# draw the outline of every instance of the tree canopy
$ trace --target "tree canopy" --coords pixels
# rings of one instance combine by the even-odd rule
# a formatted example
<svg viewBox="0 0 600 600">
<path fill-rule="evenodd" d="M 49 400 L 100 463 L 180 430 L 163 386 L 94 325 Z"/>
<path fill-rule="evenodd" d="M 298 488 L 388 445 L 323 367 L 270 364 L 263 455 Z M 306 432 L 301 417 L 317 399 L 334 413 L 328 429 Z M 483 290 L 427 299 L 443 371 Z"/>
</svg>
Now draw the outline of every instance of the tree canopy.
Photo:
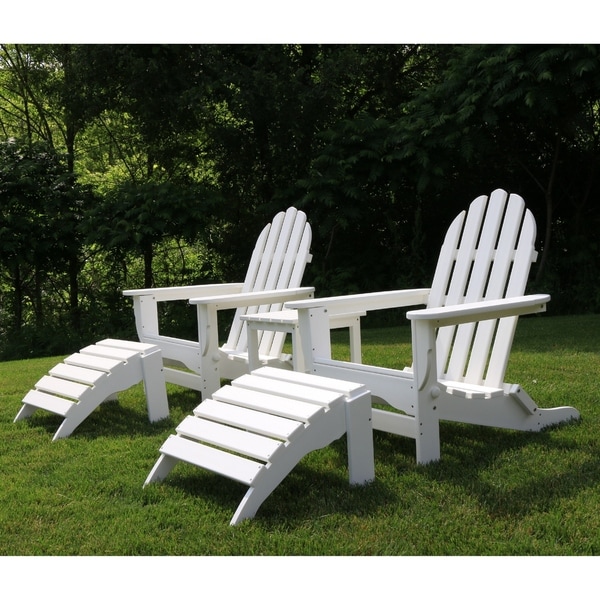
<svg viewBox="0 0 600 600">
<path fill-rule="evenodd" d="M 160 45 L 64 44 L 28 45 L 0 44 L 0 358 L 72 350 L 73 343 L 133 332 L 132 311 L 118 291 L 123 288 L 238 280 L 243 274 L 256 235 L 277 211 L 293 205 L 306 211 L 313 228 L 313 259 L 304 283 L 316 285 L 319 295 L 428 285 L 443 233 L 452 217 L 476 196 L 500 186 L 523 195 L 537 219 L 540 254 L 532 285 L 554 297 L 549 309 L 558 313 L 600 311 L 600 253 L 596 237 L 600 216 L 597 173 L 600 160 L 600 47 L 592 45 L 358 45 L 346 44 Z M 165 316 L 176 327 L 192 326 L 179 313 Z"/>
</svg>

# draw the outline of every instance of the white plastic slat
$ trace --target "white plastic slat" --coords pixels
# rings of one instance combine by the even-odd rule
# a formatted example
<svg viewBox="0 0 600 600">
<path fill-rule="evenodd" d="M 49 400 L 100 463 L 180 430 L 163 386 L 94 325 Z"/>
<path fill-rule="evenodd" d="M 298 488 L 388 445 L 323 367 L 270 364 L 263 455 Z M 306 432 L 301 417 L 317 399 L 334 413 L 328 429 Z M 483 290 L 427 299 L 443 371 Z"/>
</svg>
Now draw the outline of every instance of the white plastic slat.
<svg viewBox="0 0 600 600">
<path fill-rule="evenodd" d="M 489 271 L 490 261 L 492 257 L 504 204 L 503 202 L 494 203 L 488 207 L 487 197 L 481 196 L 470 206 L 468 212 L 446 304 L 460 304 L 464 302 L 481 300 Z M 469 354 L 474 326 L 473 324 L 465 324 L 458 327 L 454 334 L 454 339 L 447 367 L 447 376 L 452 379 L 458 379 L 462 377 Z"/>
<path fill-rule="evenodd" d="M 447 381 L 443 381 L 449 393 L 454 395 L 472 399 L 479 399 L 499 397 L 504 396 L 504 390 L 500 388 L 494 388 L 485 386 L 481 386 L 473 384 L 468 384 L 463 382 Z"/>
<path fill-rule="evenodd" d="M 289 274 L 288 288 L 300 287 L 304 271 L 307 263 L 311 261 L 312 257 L 309 252 L 312 239 L 312 232 L 310 227 L 306 222 L 306 216 L 302 213 L 303 232 L 299 245 L 295 250 L 295 254 L 289 252 L 289 254 L 294 256 L 294 262 L 290 276 Z M 286 332 L 264 331 L 259 346 L 259 352 L 269 356 L 279 356 L 282 352 L 286 337 Z M 278 310 L 282 306 L 272 306 L 269 310 Z"/>
<path fill-rule="evenodd" d="M 294 383 L 320 389 L 332 391 L 350 398 L 364 390 L 365 386 L 361 384 L 333 378 L 320 376 L 311 374 L 270 367 L 263 367 L 252 372 L 253 377 L 263 377 L 278 380 L 287 383 Z"/>
<path fill-rule="evenodd" d="M 256 276 L 251 284 L 251 289 L 248 291 L 257 291 L 265 289 L 265 285 L 271 268 L 271 263 L 272 259 L 286 215 L 286 213 L 280 212 L 273 218 L 265 244 L 263 249 L 259 267 L 256 273 Z"/>
<path fill-rule="evenodd" d="M 323 389 L 315 389 L 311 387 L 299 384 L 265 378 L 256 379 L 252 375 L 248 374 L 240 377 L 232 382 L 234 386 L 263 392 L 274 395 L 303 401 L 324 406 L 332 406 L 343 400 L 343 397 L 338 393 Z"/>
<path fill-rule="evenodd" d="M 287 251 L 279 282 L 278 287 L 300 287 L 306 265 L 311 259 L 309 253 L 312 236 L 311 230 L 307 223 L 306 214 L 298 211 L 294 225 L 294 232 Z M 271 332 L 264 332 L 260 347 L 260 351 L 264 354 L 272 356 L 278 356 L 282 351 L 286 336 L 285 332 Z"/>
<path fill-rule="evenodd" d="M 127 361 L 139 355 L 139 352 L 135 351 L 116 348 L 112 347 L 95 345 L 90 345 L 80 350 L 80 353 L 103 357 L 118 359 L 123 361 Z"/>
<path fill-rule="evenodd" d="M 428 299 L 427 308 L 436 308 L 444 305 L 450 279 L 452 273 L 462 231 L 464 221 L 466 217 L 466 211 L 462 211 L 455 218 L 449 227 L 444 239 L 439 255 Z"/>
<path fill-rule="evenodd" d="M 445 237 L 439 256 L 428 301 L 427 308 L 437 308 L 445 305 L 449 286 L 453 272 L 463 228 L 467 214 L 464 210 L 454 220 L 451 224 Z M 446 327 L 439 330 L 436 343 L 438 363 L 441 371 L 445 365 L 453 337 L 455 327 Z"/>
<path fill-rule="evenodd" d="M 463 303 L 468 280 L 471 270 L 476 247 L 478 241 L 487 201 L 487 197 L 482 196 L 473 201 L 468 210 L 456 258 L 456 262 L 454 268 L 446 300 L 446 304 L 451 305 Z"/>
<path fill-rule="evenodd" d="M 289 284 L 290 287 L 300 287 L 306 264 L 312 262 L 312 256 L 310 253 L 310 248 L 312 241 L 312 231 L 309 224 L 306 221 L 306 216 L 304 215 L 302 236 L 296 252 L 297 258 L 294 262 Z"/>
<path fill-rule="evenodd" d="M 285 236 L 291 225 L 290 220 L 294 220 L 297 210 L 291 207 L 284 213 L 278 213 L 273 220 L 267 237 L 257 273 L 252 286 L 252 291 L 261 291 L 267 289 L 275 289 L 283 254 L 287 248 L 287 241 Z M 271 310 L 267 304 L 259 306 L 249 306 L 241 312 L 236 314 L 235 321 L 239 321 L 240 314 L 254 314 L 258 312 L 265 312 Z M 242 352 L 247 349 L 247 333 L 246 328 L 242 326 L 237 339 L 236 350 Z"/>
<path fill-rule="evenodd" d="M 66 364 L 64 363 L 60 363 L 48 371 L 52 376 L 88 385 L 94 385 L 103 377 L 108 376 L 105 372 Z"/>
<path fill-rule="evenodd" d="M 504 298 L 508 280 L 515 257 L 515 249 L 521 227 L 525 207 L 524 202 L 519 196 L 511 195 L 509 199 L 498 243 L 498 248 L 494 257 L 488 284 L 484 297 L 487 300 Z M 490 350 L 493 342 L 497 324 L 497 320 L 489 320 L 479 323 L 472 347 L 471 356 L 466 373 L 466 380 L 474 383 L 483 384 L 485 372 L 490 355 Z M 498 189 L 494 194 L 499 193 Z M 531 260 L 527 259 L 528 264 Z"/>
<path fill-rule="evenodd" d="M 75 405 L 76 403 L 70 400 L 36 390 L 30 390 L 23 400 L 23 404 L 27 404 L 63 416 L 65 416 L 71 407 Z"/>
<path fill-rule="evenodd" d="M 83 394 L 90 390 L 89 386 L 49 376 L 44 376 L 35 385 L 36 389 L 78 400 L 82 397 Z"/>
<path fill-rule="evenodd" d="M 170 436 L 159 450 L 162 453 L 217 473 L 245 484 L 250 485 L 264 465 L 246 458 L 234 455 L 227 452 L 197 443 L 178 436 Z"/>
<path fill-rule="evenodd" d="M 218 447 L 242 454 L 246 456 L 268 462 L 271 458 L 284 443 L 284 442 L 225 425 L 188 415 L 179 425 L 176 429 L 179 435 L 208 443 Z"/>
<path fill-rule="evenodd" d="M 294 209 L 286 211 L 284 220 L 281 227 L 279 234 L 273 249 L 271 264 L 265 284 L 265 289 L 272 289 L 280 287 L 289 287 L 289 274 L 282 274 L 282 270 L 285 263 L 286 254 L 290 250 L 295 258 L 296 252 L 293 246 L 292 241 L 298 211 Z"/>
<path fill-rule="evenodd" d="M 267 288 L 284 289 L 290 287 L 298 287 L 300 283 L 291 282 L 294 271 L 294 264 L 298 262 L 306 263 L 305 257 L 301 256 L 298 251 L 306 221 L 304 213 L 298 211 L 290 212 L 284 222 L 267 282 Z M 264 331 L 259 346 L 259 353 L 267 355 L 279 354 L 285 338 L 282 332 Z M 282 308 L 282 303 L 258 307 L 258 312 L 277 311 Z"/>
<path fill-rule="evenodd" d="M 156 348 L 155 345 L 141 342 L 108 338 L 108 339 L 103 340 L 96 343 L 97 346 L 103 346 L 128 350 L 141 353 L 148 352 Z"/>
<path fill-rule="evenodd" d="M 105 372 L 109 372 L 121 364 L 123 364 L 123 361 L 104 357 L 75 353 L 64 360 L 65 363 L 71 365 L 78 366 L 90 369 L 94 369 Z"/>
<path fill-rule="evenodd" d="M 225 386 L 213 394 L 213 399 L 233 404 L 247 408 L 307 423 L 321 415 L 324 410 L 323 406 L 306 402 L 296 400 L 241 387 Z"/>
<path fill-rule="evenodd" d="M 208 399 L 203 402 L 194 410 L 194 414 L 199 417 L 205 418 L 276 438 L 291 441 L 304 429 L 304 424 L 297 421 L 248 409 L 241 407 Z"/>
<path fill-rule="evenodd" d="M 253 291 L 257 275 L 261 265 L 261 260 L 271 227 L 270 223 L 263 228 L 257 240 L 253 250 L 241 292 L 243 293 Z M 239 339 L 245 329 L 245 325 L 239 317 L 247 312 L 247 307 L 241 307 L 236 309 L 229 336 L 225 346 L 238 349 Z"/>
<path fill-rule="evenodd" d="M 506 292 L 506 297 L 518 296 L 524 293 L 531 265 L 535 261 L 537 254 L 535 250 L 536 224 L 531 212 L 527 209 L 523 223 Z M 494 386 L 500 385 L 503 381 L 518 319 L 512 316 L 499 321 L 487 371 L 485 383 Z"/>
<path fill-rule="evenodd" d="M 309 249 L 311 238 L 311 230 L 304 213 L 291 207 L 284 213 L 278 213 L 273 220 L 263 247 L 258 268 L 254 267 L 249 270 L 245 286 L 248 290 L 256 291 L 268 289 L 282 289 L 299 286 L 309 257 Z M 239 316 L 281 310 L 283 303 L 276 303 L 240 308 L 236 313 L 231 332 L 226 347 L 235 348 L 237 352 L 245 352 L 247 348 L 247 333 L 245 325 L 239 322 Z M 259 353 L 268 356 L 279 356 L 282 351 L 286 333 L 269 331 L 259 332 Z M 256 260 L 255 251 L 252 263 Z"/>
<path fill-rule="evenodd" d="M 255 282 L 261 265 L 261 261 L 272 225 L 273 224 L 268 224 L 263 229 L 257 240 L 251 256 L 245 279 L 242 288 L 242 293 L 254 291 Z M 273 221 L 275 222 L 277 218 L 277 215 Z"/>
</svg>

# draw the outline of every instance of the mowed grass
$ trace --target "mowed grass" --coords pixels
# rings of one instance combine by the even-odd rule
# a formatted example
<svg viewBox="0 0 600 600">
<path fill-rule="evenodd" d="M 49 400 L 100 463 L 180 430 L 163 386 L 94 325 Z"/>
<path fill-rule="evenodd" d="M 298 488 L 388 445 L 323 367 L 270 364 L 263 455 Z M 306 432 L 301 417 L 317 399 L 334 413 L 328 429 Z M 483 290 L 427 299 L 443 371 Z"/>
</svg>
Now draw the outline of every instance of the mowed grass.
<svg viewBox="0 0 600 600">
<path fill-rule="evenodd" d="M 230 528 L 229 521 L 246 490 L 244 486 L 186 464 L 179 463 L 164 482 L 142 487 L 165 439 L 200 400 L 195 392 L 169 386 L 170 419 L 149 424 L 141 385 L 122 393 L 118 401 L 101 405 L 68 439 L 50 441 L 62 418 L 39 410 L 28 420 L 12 423 L 24 396 L 34 383 L 64 356 L 0 363 L 0 553 L 5 556 L 160 556 L 508 556 L 590 556 L 600 553 L 600 315 L 565 317 L 537 317 L 520 319 L 506 380 L 521 384 L 541 407 L 573 405 L 581 412 L 582 419 L 534 434 L 451 423 L 441 424 L 442 458 L 437 464 L 417 466 L 413 440 L 375 431 L 376 482 L 360 488 L 348 485 L 345 438 L 304 458 L 260 508 L 255 519 Z M 398 368 L 410 363 L 410 330 L 408 326 L 363 330 L 363 361 Z M 344 334 L 335 332 L 335 355 L 344 356 Z"/>
</svg>

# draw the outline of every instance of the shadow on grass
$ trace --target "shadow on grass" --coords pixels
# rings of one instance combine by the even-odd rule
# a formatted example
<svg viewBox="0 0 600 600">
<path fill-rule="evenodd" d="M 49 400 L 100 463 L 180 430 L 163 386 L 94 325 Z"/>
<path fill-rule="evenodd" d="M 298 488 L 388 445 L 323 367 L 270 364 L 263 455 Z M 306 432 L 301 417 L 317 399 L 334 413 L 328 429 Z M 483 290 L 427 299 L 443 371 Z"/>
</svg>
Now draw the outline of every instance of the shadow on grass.
<svg viewBox="0 0 600 600">
<path fill-rule="evenodd" d="M 142 405 L 136 397 L 136 406 L 132 407 L 129 399 L 125 400 L 107 401 L 96 408 L 74 431 L 69 437 L 91 439 L 125 436 L 130 437 L 138 435 L 154 435 L 162 432 L 171 433 L 180 422 L 185 414 L 190 414 L 200 401 L 198 395 L 188 390 L 180 389 L 170 392 L 168 397 L 170 414 L 168 418 L 152 423 L 149 420 L 144 400 Z M 31 427 L 40 427 L 46 430 L 53 436 L 64 419 L 62 417 L 42 410 L 38 410 L 24 422 L 29 423 Z"/>
<path fill-rule="evenodd" d="M 521 432 L 485 427 L 446 423 L 441 424 L 442 456 L 438 463 L 418 467 L 425 476 L 440 483 L 448 483 L 461 488 L 492 516 L 501 517 L 520 517 L 549 510 L 565 499 L 574 498 L 583 490 L 596 486 L 600 478 L 600 455 L 595 448 L 584 449 L 576 442 L 554 434 L 562 428 L 579 427 L 578 422 L 572 422 L 554 426 L 540 432 Z"/>
<path fill-rule="evenodd" d="M 383 481 L 376 480 L 366 485 L 349 485 L 346 457 L 346 442 L 344 437 L 332 444 L 328 449 L 317 450 L 305 457 L 284 479 L 258 509 L 254 521 L 268 528 L 280 527 L 284 525 L 296 526 L 300 523 L 334 515 L 347 516 L 365 516 L 380 510 L 383 506 L 397 502 L 397 498 Z M 228 512 L 231 518 L 249 488 L 244 485 L 208 471 L 185 464 L 179 463 L 160 485 L 172 486 L 194 497 L 198 496 Z M 323 455 L 326 451 L 330 455 L 324 460 Z"/>
</svg>

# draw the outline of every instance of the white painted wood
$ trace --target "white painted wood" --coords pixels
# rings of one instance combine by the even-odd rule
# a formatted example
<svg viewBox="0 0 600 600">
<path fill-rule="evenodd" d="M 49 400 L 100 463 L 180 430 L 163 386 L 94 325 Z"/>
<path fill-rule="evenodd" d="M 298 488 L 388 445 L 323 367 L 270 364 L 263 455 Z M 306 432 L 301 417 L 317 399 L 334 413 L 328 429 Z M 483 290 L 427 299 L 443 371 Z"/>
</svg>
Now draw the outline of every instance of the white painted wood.
<svg viewBox="0 0 600 600">
<path fill-rule="evenodd" d="M 27 393 L 23 402 L 23 408 L 29 405 L 29 406 L 45 410 L 63 416 L 65 416 L 74 404 L 74 401 L 51 394 L 44 393 L 38 390 L 32 390 Z"/>
<path fill-rule="evenodd" d="M 64 363 L 60 363 L 48 371 L 50 375 L 57 378 L 61 378 L 91 386 L 95 385 L 100 379 L 106 375 L 106 371 L 100 371 L 71 365 Z"/>
<path fill-rule="evenodd" d="M 239 505 L 230 523 L 234 525 L 254 515 L 262 503 L 307 453 L 326 446 L 346 433 L 348 442 L 348 470 L 350 483 L 363 484 L 375 478 L 371 415 L 371 398 L 364 386 L 305 374 L 264 367 L 225 386 L 199 405 L 176 429 L 178 435 L 169 437 L 160 449 L 160 456 L 143 485 L 164 479 L 179 461 L 187 462 L 247 484 L 249 489 Z"/>
<path fill-rule="evenodd" d="M 263 367 L 251 373 L 255 377 L 262 377 L 267 379 L 279 381 L 283 383 L 293 383 L 317 389 L 327 390 L 341 394 L 348 398 L 353 398 L 358 396 L 366 391 L 366 386 L 349 381 L 325 377 L 316 376 L 311 374 L 299 372 L 291 372 L 285 371 L 271 367 Z"/>
<path fill-rule="evenodd" d="M 211 421 L 187 416 L 175 430 L 180 436 L 203 442 L 253 458 L 266 462 L 274 458 L 276 452 L 281 449 L 285 442 L 232 427 Z"/>
<path fill-rule="evenodd" d="M 189 372 L 188 378 L 172 369 L 165 370 L 165 380 L 201 391 L 204 397 L 208 397 L 219 388 L 221 379 L 233 379 L 250 370 L 248 364 L 248 343 L 246 327 L 241 320 L 241 315 L 281 310 L 285 301 L 312 297 L 315 288 L 300 286 L 306 265 L 310 260 L 311 229 L 303 212 L 291 207 L 287 211 L 278 213 L 259 235 L 250 260 L 246 277 L 242 283 L 174 288 L 128 290 L 123 293 L 133 299 L 137 331 L 140 341 L 156 345 L 161 349 L 165 365 L 171 362 L 183 367 Z M 197 307 L 198 323 L 197 339 L 178 339 L 163 335 L 158 328 L 158 302 L 185 300 Z M 261 361 L 287 368 L 292 366 L 290 357 L 282 353 L 285 340 L 285 331 L 261 332 L 257 340 Z M 219 337 L 217 312 L 229 309 L 236 309 L 228 338 L 223 344 Z"/>
<path fill-rule="evenodd" d="M 109 358 L 116 358 L 122 361 L 126 361 L 134 359 L 138 356 L 139 353 L 133 350 L 114 348 L 103 346 L 97 344 L 95 345 L 91 345 L 81 349 L 79 352 L 82 354 L 88 354 L 94 356 Z"/>
<path fill-rule="evenodd" d="M 266 332 L 278 332 L 284 335 L 291 334 L 293 351 L 293 371 L 306 371 L 306 366 L 302 344 L 300 339 L 297 310 L 284 310 L 242 315 L 241 320 L 245 322 L 247 327 L 247 334 L 248 362 L 250 371 L 256 370 L 269 360 L 261 351 L 264 347 L 265 337 Z M 349 328 L 350 337 L 350 348 L 351 360 L 358 363 L 362 362 L 361 345 L 360 318 L 365 315 L 365 311 L 356 313 L 334 315 L 329 318 L 329 329 Z"/>
<path fill-rule="evenodd" d="M 264 393 L 255 389 L 248 389 L 241 387 L 225 386 L 213 394 L 213 399 L 258 411 L 275 415 L 307 423 L 321 416 L 324 410 L 323 406 L 306 401 L 296 400 L 272 393 Z"/>
<path fill-rule="evenodd" d="M 232 294 L 241 292 L 243 287 L 243 283 L 223 283 L 221 284 L 209 284 L 190 286 L 155 288 L 137 289 L 127 290 L 123 291 L 123 295 L 131 297 L 150 297 L 157 301 L 164 301 L 187 300 L 191 298 L 200 296 Z"/>
<path fill-rule="evenodd" d="M 170 436 L 160 449 L 161 453 L 171 456 L 243 483 L 249 485 L 264 465 L 261 463 L 201 444 L 194 442 L 178 436 Z"/>
<path fill-rule="evenodd" d="M 285 309 L 304 310 L 319 308 L 326 309 L 329 320 L 340 314 L 357 313 L 367 313 L 374 310 L 381 310 L 393 308 L 423 305 L 427 303 L 430 291 L 429 287 L 410 290 L 399 290 L 359 294 L 337 297 L 285 301 Z"/>
<path fill-rule="evenodd" d="M 260 392 L 265 392 L 283 398 L 294 399 L 313 404 L 330 407 L 336 403 L 342 402 L 341 394 L 327 390 L 315 388 L 291 382 L 265 378 L 258 379 L 250 375 L 245 375 L 238 378 L 232 382 L 232 386 Z"/>
<path fill-rule="evenodd" d="M 304 425 L 300 422 L 275 415 L 269 415 L 238 406 L 207 399 L 200 404 L 194 411 L 195 416 L 211 420 L 279 439 L 291 441 L 299 434 Z"/>
<path fill-rule="evenodd" d="M 36 389 L 42 391 L 77 400 L 90 390 L 90 386 L 85 385 L 49 376 L 43 376 L 36 384 Z"/>
<path fill-rule="evenodd" d="M 35 390 L 30 391 L 25 397 L 21 409 L 15 418 L 16 421 L 29 417 L 38 409 L 43 409 L 65 417 L 55 434 L 53 440 L 69 436 L 102 402 L 115 399 L 117 393 L 141 382 L 144 383 L 149 418 L 151 422 L 168 417 L 169 412 L 161 353 L 159 347 L 135 342 L 107 339 L 87 347 L 65 359 L 64 363 L 60 363 L 53 368 L 35 384 Z"/>
<path fill-rule="evenodd" d="M 480 196 L 450 224 L 442 246 L 430 290 L 405 290 L 288 302 L 283 308 L 297 310 L 299 330 L 306 368 L 311 373 L 365 384 L 375 400 L 389 404 L 393 410 L 373 410 L 374 428 L 415 438 L 418 463 L 424 463 L 439 459 L 439 419 L 524 430 L 538 430 L 549 425 L 579 417 L 579 412 L 570 407 L 542 409 L 519 387 L 503 382 L 518 316 L 543 312 L 550 297 L 544 294 L 524 295 L 531 265 L 538 255 L 535 249 L 535 220 L 520 196 L 496 189 L 490 196 Z M 327 324 L 328 316 L 350 311 L 366 311 L 408 306 L 412 303 L 426 307 L 407 311 L 412 330 L 413 362 L 411 367 L 397 370 L 332 360 Z"/>
<path fill-rule="evenodd" d="M 64 364 L 71 365 L 91 369 L 108 372 L 117 367 L 123 361 L 119 360 L 111 359 L 97 356 L 80 354 L 81 353 L 75 353 L 64 359 Z"/>
<path fill-rule="evenodd" d="M 96 342 L 96 346 L 114 348 L 118 348 L 133 351 L 137 353 L 147 353 L 155 350 L 155 345 L 146 343 L 110 338 L 109 338 Z"/>
</svg>

